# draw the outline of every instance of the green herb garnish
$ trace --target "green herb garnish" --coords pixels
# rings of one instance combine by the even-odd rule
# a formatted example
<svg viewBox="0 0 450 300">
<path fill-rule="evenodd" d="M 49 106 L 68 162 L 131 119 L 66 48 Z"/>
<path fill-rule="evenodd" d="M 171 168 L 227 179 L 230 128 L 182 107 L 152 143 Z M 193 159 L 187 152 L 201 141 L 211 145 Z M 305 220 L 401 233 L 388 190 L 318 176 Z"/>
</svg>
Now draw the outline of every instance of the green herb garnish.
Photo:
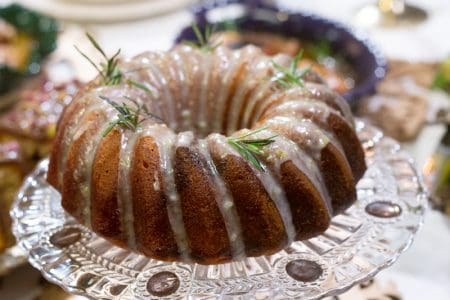
<svg viewBox="0 0 450 300">
<path fill-rule="evenodd" d="M 232 137 L 228 138 L 227 142 L 240 153 L 242 157 L 254 165 L 258 170 L 264 171 L 264 168 L 259 159 L 259 156 L 263 155 L 263 148 L 268 145 L 274 142 L 275 135 L 268 138 L 260 139 L 250 139 L 250 136 L 267 129 L 267 126 L 250 132 L 242 136 L 238 137 Z"/>
<path fill-rule="evenodd" d="M 101 99 L 105 101 L 116 109 L 118 113 L 117 118 L 109 123 L 109 125 L 103 132 L 104 137 L 108 135 L 114 128 L 114 127 L 119 126 L 125 129 L 136 131 L 140 124 L 146 120 L 152 118 L 162 122 L 164 121 L 161 118 L 150 113 L 145 105 L 140 103 L 132 98 L 124 97 L 131 102 L 134 106 L 134 108 L 124 103 L 120 104 L 104 96 L 100 96 Z"/>
<path fill-rule="evenodd" d="M 75 47 L 78 52 L 96 69 L 101 77 L 103 84 L 108 85 L 116 85 L 120 83 L 122 79 L 122 73 L 118 65 L 118 57 L 120 53 L 120 49 L 111 57 L 107 56 L 104 51 L 92 36 L 88 33 L 85 34 L 93 46 L 102 56 L 106 60 L 103 63 L 97 64 L 76 46 Z"/>
<path fill-rule="evenodd" d="M 75 47 L 78 52 L 97 70 L 101 78 L 101 83 L 105 85 L 116 85 L 121 84 L 125 73 L 129 73 L 138 71 L 145 68 L 141 68 L 124 72 L 122 72 L 118 65 L 119 59 L 120 49 L 116 51 L 116 52 L 112 57 L 108 57 L 104 51 L 95 39 L 88 33 L 85 34 L 93 46 L 101 55 L 104 58 L 105 62 L 97 64 L 89 57 L 84 53 L 76 46 Z M 152 93 L 148 87 L 142 83 L 135 81 L 131 79 L 124 80 L 128 85 L 136 87 L 150 94 Z"/>
<path fill-rule="evenodd" d="M 200 29 L 197 24 L 198 23 L 193 23 L 192 26 L 192 30 L 193 30 L 196 37 L 197 41 L 189 41 L 187 40 L 183 41 L 183 43 L 192 47 L 197 48 L 202 51 L 207 52 L 211 52 L 221 45 L 221 42 L 215 42 L 211 40 L 211 38 L 213 31 L 214 31 L 210 25 L 205 25 L 205 29 L 203 34 Z"/>
<path fill-rule="evenodd" d="M 131 79 L 127 79 L 126 82 L 128 84 L 131 86 L 133 86 L 142 90 L 149 94 L 152 94 L 152 91 L 145 85 L 144 84 Z"/>
<path fill-rule="evenodd" d="M 285 88 L 290 88 L 296 86 L 304 87 L 304 82 L 303 77 L 310 71 L 310 67 L 302 69 L 298 69 L 298 64 L 301 59 L 303 54 L 303 50 L 301 50 L 294 58 L 288 68 L 284 67 L 280 65 L 275 62 L 272 62 L 274 67 L 278 72 L 273 76 L 271 80 L 279 84 Z"/>
</svg>

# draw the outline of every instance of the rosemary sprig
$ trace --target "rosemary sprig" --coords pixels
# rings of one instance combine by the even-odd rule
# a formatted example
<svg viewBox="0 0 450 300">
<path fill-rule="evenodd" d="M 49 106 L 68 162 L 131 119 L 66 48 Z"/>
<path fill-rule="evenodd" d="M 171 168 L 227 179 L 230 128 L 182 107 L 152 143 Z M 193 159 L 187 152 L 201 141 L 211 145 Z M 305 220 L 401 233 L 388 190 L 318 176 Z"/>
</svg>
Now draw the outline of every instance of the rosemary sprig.
<svg viewBox="0 0 450 300">
<path fill-rule="evenodd" d="M 264 171 L 264 168 L 259 159 L 259 156 L 263 155 L 263 148 L 268 145 L 274 142 L 274 138 L 278 135 L 274 135 L 270 137 L 261 139 L 252 139 L 249 137 L 268 128 L 264 127 L 250 132 L 242 136 L 238 137 L 232 137 L 228 138 L 227 142 L 241 154 L 244 159 L 245 159 L 255 166 L 258 170 Z"/>
<path fill-rule="evenodd" d="M 210 25 L 205 25 L 205 29 L 203 34 L 200 29 L 195 21 L 192 25 L 192 29 L 194 32 L 197 41 L 193 42 L 195 41 L 184 40 L 183 43 L 192 47 L 200 49 L 202 51 L 207 52 L 211 52 L 213 51 L 223 43 L 221 42 L 216 42 L 212 41 L 211 37 L 213 32 L 214 31 Z"/>
<path fill-rule="evenodd" d="M 152 92 L 147 86 L 142 83 L 131 79 L 127 79 L 126 82 L 128 85 L 133 86 L 142 90 L 151 95 L 152 93 Z"/>
<path fill-rule="evenodd" d="M 102 80 L 102 84 L 107 85 L 117 85 L 123 82 L 124 74 L 138 71 L 145 68 L 141 68 L 124 72 L 120 69 L 118 65 L 119 61 L 118 57 L 120 54 L 121 49 L 117 50 L 115 54 L 111 57 L 108 57 L 105 52 L 94 38 L 88 33 L 85 34 L 93 46 L 101 55 L 104 58 L 105 62 L 97 64 L 89 57 L 84 53 L 76 46 L 74 46 L 79 53 L 97 70 Z M 152 94 L 151 90 L 144 84 L 131 79 L 124 80 L 128 85 L 133 86 L 142 90 L 147 93 Z"/>
<path fill-rule="evenodd" d="M 116 52 L 112 57 L 108 57 L 104 51 L 94 38 L 88 33 L 85 34 L 93 46 L 101 55 L 104 58 L 105 62 L 97 64 L 76 46 L 75 47 L 78 52 L 97 70 L 102 79 L 102 83 L 106 85 L 115 85 L 120 83 L 122 79 L 122 73 L 118 65 L 119 60 L 118 57 L 120 53 L 120 49 L 116 51 Z"/>
<path fill-rule="evenodd" d="M 103 137 L 107 136 L 117 125 L 125 129 L 136 131 L 140 124 L 149 118 L 153 118 L 163 123 L 163 120 L 159 117 L 150 113 L 145 105 L 139 103 L 135 100 L 129 97 L 125 96 L 125 98 L 131 102 L 135 107 L 132 107 L 124 103 L 120 104 L 104 96 L 99 97 L 115 108 L 118 113 L 116 119 L 110 122 L 108 127 L 102 133 Z"/>
<path fill-rule="evenodd" d="M 310 67 L 302 69 L 298 69 L 298 64 L 301 59 L 303 55 L 303 50 L 299 50 L 301 51 L 296 55 L 288 68 L 282 66 L 273 61 L 273 66 L 278 72 L 273 76 L 271 80 L 276 82 L 285 88 L 290 88 L 296 86 L 304 87 L 304 82 L 303 77 L 310 71 Z"/>
</svg>

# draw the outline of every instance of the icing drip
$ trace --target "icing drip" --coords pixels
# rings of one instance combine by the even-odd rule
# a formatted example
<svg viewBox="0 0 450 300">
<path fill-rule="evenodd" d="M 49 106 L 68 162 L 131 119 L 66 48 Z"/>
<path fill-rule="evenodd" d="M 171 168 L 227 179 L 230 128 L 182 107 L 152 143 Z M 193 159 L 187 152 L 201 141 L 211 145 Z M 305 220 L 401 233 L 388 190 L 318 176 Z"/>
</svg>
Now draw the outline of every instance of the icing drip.
<svg viewBox="0 0 450 300">
<path fill-rule="evenodd" d="M 303 116 L 303 112 L 308 112 L 315 115 L 317 117 L 323 122 L 326 122 L 331 112 L 339 115 L 339 113 L 325 104 L 320 102 L 315 101 L 312 99 L 304 99 L 298 98 L 300 99 L 285 102 L 279 105 L 270 111 L 270 115 L 298 116 Z"/>
<path fill-rule="evenodd" d="M 312 120 L 312 118 L 303 116 L 307 113 L 313 114 L 315 118 L 319 120 L 323 123 L 322 126 L 320 123 L 316 124 L 329 139 L 332 144 L 345 156 L 345 152 L 341 144 L 333 132 L 323 125 L 327 123 L 327 120 L 331 112 L 332 113 L 341 116 L 337 111 L 331 108 L 325 104 L 320 102 L 314 101 L 310 99 L 306 98 L 305 100 L 299 100 L 286 102 L 278 106 L 270 112 L 270 115 L 277 116 L 284 116 L 296 118 L 297 120 L 306 119 Z M 342 120 L 346 121 L 342 116 Z"/>
<path fill-rule="evenodd" d="M 263 167 L 264 171 L 260 170 L 251 164 L 249 165 L 262 184 L 277 208 L 283 222 L 285 228 L 289 243 L 293 242 L 296 234 L 294 224 L 292 221 L 292 214 L 290 206 L 283 188 L 282 189 L 280 182 L 276 179 L 280 177 L 278 172 L 277 177 L 274 176 L 273 171 L 280 172 L 277 169 L 271 170 L 264 161 L 260 160 L 260 162 Z M 265 131 L 259 132 L 259 134 L 252 135 L 252 138 L 266 138 L 270 137 L 274 135 L 274 133 L 266 130 Z M 248 130 L 242 130 L 236 133 L 236 135 L 239 136 L 244 134 L 248 132 Z M 225 147 L 229 148 L 230 147 L 227 142 Z M 234 154 L 240 156 L 236 151 Z M 264 150 L 265 152 L 268 147 L 265 147 Z"/>
<path fill-rule="evenodd" d="M 230 92 L 231 84 L 238 69 L 240 65 L 245 62 L 242 59 L 241 52 L 238 51 L 234 52 L 230 52 L 225 51 L 221 52 L 218 52 L 218 55 L 224 56 L 224 63 L 221 67 L 223 76 L 221 80 L 222 82 L 221 87 L 219 91 L 218 96 L 213 114 L 214 114 L 213 129 L 214 132 L 221 132 L 223 128 L 222 127 L 223 118 L 226 102 L 228 99 Z"/>
<path fill-rule="evenodd" d="M 190 122 L 190 111 L 187 109 L 185 109 L 184 102 L 187 98 L 188 92 L 188 86 L 184 68 L 184 63 L 182 55 L 176 51 L 172 51 L 170 54 L 172 59 L 176 66 L 174 71 L 177 76 L 178 85 L 180 88 L 178 92 L 179 94 L 179 99 L 177 99 L 177 108 L 180 116 L 178 121 L 179 125 L 178 130 L 187 130 Z"/>
<path fill-rule="evenodd" d="M 330 140 L 327 135 L 324 134 L 311 120 L 305 119 L 301 119 L 299 120 L 293 117 L 276 116 L 272 118 L 265 121 L 264 125 L 269 127 L 271 129 L 280 134 L 285 134 L 288 136 L 292 136 L 297 135 L 300 140 L 301 138 L 301 144 L 303 147 L 307 147 L 309 151 L 312 155 L 315 160 L 320 161 L 321 150 L 326 147 Z M 287 128 L 291 133 L 283 133 Z"/>
<path fill-rule="evenodd" d="M 149 136 L 153 137 L 158 147 L 159 153 L 160 169 L 163 176 L 163 182 L 164 192 L 167 199 L 167 208 L 168 216 L 177 246 L 182 260 L 188 262 L 190 259 L 190 251 L 187 239 L 187 235 L 185 230 L 179 196 L 175 182 L 173 164 L 175 149 L 177 138 L 173 131 L 169 129 L 164 125 L 153 125 L 151 126 L 146 126 L 143 130 L 143 136 Z"/>
<path fill-rule="evenodd" d="M 80 178 L 77 179 L 78 185 L 84 201 L 83 209 L 82 214 L 84 220 L 84 224 L 87 228 L 91 228 L 91 194 L 92 168 L 98 146 L 100 142 L 103 137 L 103 133 L 109 125 L 110 118 L 106 117 L 103 120 L 103 122 L 95 133 L 83 146 L 81 158 L 77 165 L 75 170 L 75 174 L 80 174 Z M 110 108 L 107 108 L 103 111 L 107 112 L 107 116 L 112 117 L 114 111 Z M 75 136 L 78 134 L 76 132 Z"/>
<path fill-rule="evenodd" d="M 264 122 L 265 126 L 267 126 L 273 131 L 279 134 L 287 137 L 293 140 L 298 145 L 300 149 L 304 148 L 306 153 L 316 162 L 316 164 L 320 163 L 322 149 L 326 147 L 330 141 L 328 136 L 310 120 L 305 119 L 299 120 L 292 117 L 277 116 Z M 330 212 L 332 212 L 331 205 L 331 200 L 328 194 L 328 190 L 323 186 L 322 191 Z M 322 178 L 321 182 L 324 182 Z"/>
<path fill-rule="evenodd" d="M 203 75 L 202 79 L 200 83 L 200 91 L 198 103 L 197 126 L 199 135 L 202 136 L 206 133 L 207 130 L 206 111 L 208 91 L 208 83 L 210 79 L 211 66 L 213 58 L 205 53 L 203 58 L 203 62 L 201 65 Z"/>
<path fill-rule="evenodd" d="M 211 157 L 208 146 L 208 140 L 202 139 L 198 141 L 199 151 L 205 159 L 209 171 L 212 176 L 214 184 L 216 188 L 216 200 L 220 211 L 223 217 L 227 231 L 229 240 L 230 242 L 232 255 L 235 260 L 245 257 L 245 248 L 242 236 L 242 232 L 240 223 L 235 206 L 234 205 L 233 199 L 224 182 L 220 176 Z"/>
<path fill-rule="evenodd" d="M 261 101 L 250 118 L 250 122 L 253 124 L 256 120 L 260 120 L 262 113 L 271 105 L 279 101 L 286 101 L 286 99 L 292 89 L 286 91 L 282 89 L 279 89 L 275 88 L 272 84 L 272 93 L 267 97 Z"/>
<path fill-rule="evenodd" d="M 165 75 L 163 71 L 157 64 L 161 58 L 159 54 L 153 53 L 153 55 L 148 54 L 149 58 L 145 60 L 147 68 L 147 76 L 150 77 L 152 76 L 155 81 L 157 82 L 159 87 L 162 94 L 159 99 L 159 101 L 165 103 L 162 106 L 165 113 L 165 120 L 167 120 L 169 128 L 177 128 L 177 123 L 175 113 L 175 107 L 173 98 L 171 93 L 168 87 L 169 84 Z"/>
<path fill-rule="evenodd" d="M 326 187 L 324 179 L 315 160 L 300 148 L 296 143 L 282 135 L 277 135 L 275 138 L 275 142 L 269 145 L 264 148 L 265 158 L 268 163 L 272 165 L 274 171 L 279 178 L 281 165 L 285 162 L 290 161 L 301 171 L 308 177 L 323 199 L 328 209 L 330 216 L 332 211 L 331 206 L 331 198 Z M 255 137 L 260 138 L 268 138 L 277 134 L 269 130 L 266 130 L 255 134 Z"/>
<path fill-rule="evenodd" d="M 130 249 L 136 249 L 136 241 L 134 227 L 134 220 L 132 196 L 130 178 L 130 170 L 132 163 L 134 148 L 136 142 L 142 133 L 142 131 L 135 132 L 128 130 L 123 130 L 121 137 L 121 144 L 119 160 L 118 183 L 118 188 L 117 197 L 119 210 L 121 211 L 121 218 L 122 232 L 124 233 L 127 244 Z"/>
<path fill-rule="evenodd" d="M 185 75 L 188 81 L 188 91 L 187 96 L 184 100 L 184 105 L 185 109 L 182 113 L 183 120 L 185 121 L 184 129 L 189 130 L 193 130 L 195 123 L 198 118 L 197 112 L 198 106 L 199 89 L 199 85 L 201 85 L 201 75 L 200 70 L 202 63 L 201 58 L 199 53 L 188 47 L 182 47 L 183 52 L 182 52 L 185 58 L 184 62 L 185 64 Z"/>
<path fill-rule="evenodd" d="M 260 56 L 260 49 L 253 47 L 247 47 L 243 50 L 243 60 L 245 60 L 245 71 L 238 84 L 233 98 L 231 101 L 230 108 L 227 120 L 227 125 L 226 132 L 234 132 L 237 128 L 237 124 L 239 120 L 240 115 L 239 115 L 242 105 L 247 105 L 244 102 L 244 98 L 246 94 L 255 84 L 255 82 L 261 81 L 260 73 L 264 74 L 262 69 L 260 69 L 261 65 L 257 63 Z M 256 66 L 255 70 L 253 65 L 257 65 Z M 265 63 L 261 66 L 265 67 Z"/>
<path fill-rule="evenodd" d="M 75 139 L 75 132 L 84 132 L 81 130 L 79 130 L 80 122 L 84 116 L 89 114 L 91 112 L 98 110 L 102 107 L 102 104 L 97 101 L 92 101 L 88 102 L 89 97 L 88 96 L 78 101 L 83 101 L 83 105 L 81 109 L 79 109 L 73 117 L 71 122 L 69 122 L 65 129 L 64 135 L 62 139 L 62 151 L 58 159 L 58 181 L 61 186 L 63 179 L 63 174 L 65 169 L 68 152 L 70 146 Z M 86 129 L 86 126 L 88 126 L 88 122 L 80 124 Z"/>
<path fill-rule="evenodd" d="M 150 93 L 138 89 L 140 92 L 140 97 L 142 97 L 148 109 L 160 117 L 165 118 L 166 112 L 164 111 L 165 107 L 160 99 L 162 97 L 159 88 L 160 84 L 153 72 L 149 71 L 149 58 L 145 55 L 147 54 L 143 54 L 131 60 L 124 63 L 124 67 L 127 78 L 143 84 L 150 90 Z"/>
<path fill-rule="evenodd" d="M 243 127 L 248 126 L 252 126 L 252 124 L 249 124 L 250 119 L 255 108 L 258 103 L 263 100 L 264 95 L 266 95 L 273 86 L 273 82 L 269 80 L 260 80 L 260 82 L 257 86 L 253 91 L 249 99 L 246 104 L 244 115 L 239 126 Z M 271 68 L 270 67 L 272 63 L 266 58 L 262 58 L 258 66 L 261 69 L 259 73 L 267 72 L 266 76 L 260 78 L 268 77 L 271 72 Z"/>
<path fill-rule="evenodd" d="M 353 125 L 353 119 L 347 104 L 324 85 L 307 82 L 305 88 L 296 87 L 286 90 L 269 80 L 274 71 L 271 57 L 262 56 L 259 49 L 250 46 L 234 52 L 222 46 L 207 54 L 186 46 L 179 46 L 167 53 L 145 53 L 123 63 L 122 67 L 127 77 L 143 84 L 150 89 L 151 93 L 124 84 L 92 89 L 78 99 L 79 111 L 73 111 L 62 138 L 61 153 L 58 159 L 58 179 L 61 186 L 69 149 L 86 131 L 93 132 L 81 147 L 74 173 L 74 177 L 82 196 L 82 215 L 85 227 L 91 228 L 91 194 L 92 168 L 103 131 L 117 114 L 115 109 L 99 98 L 100 94 L 121 103 L 126 96 L 146 104 L 151 112 L 167 121 L 168 126 L 148 121 L 141 123 L 137 131 L 122 130 L 119 160 L 117 201 L 120 212 L 122 231 L 130 248 L 136 250 L 133 207 L 130 174 L 136 141 L 144 136 L 152 136 L 157 146 L 159 155 L 159 170 L 154 174 L 153 189 L 164 195 L 169 221 L 181 260 L 191 262 L 191 252 L 184 222 L 180 196 L 175 181 L 175 154 L 178 147 L 195 147 L 206 162 L 205 168 L 214 187 L 215 199 L 225 224 L 233 258 L 237 260 L 246 256 L 240 219 L 231 194 L 217 170 L 212 157 L 241 156 L 227 141 L 227 137 L 220 134 L 210 134 L 206 138 L 197 140 L 195 135 L 203 137 L 209 132 L 232 132 L 241 127 L 247 126 L 251 128 L 269 127 L 255 134 L 253 138 L 267 138 L 277 134 L 274 142 L 264 147 L 260 162 L 266 171 L 260 170 L 250 163 L 248 165 L 268 194 L 280 214 L 289 243 L 295 239 L 296 234 L 289 202 L 280 181 L 282 163 L 290 161 L 308 177 L 328 207 L 328 214 L 332 212 L 331 200 L 319 167 L 322 149 L 330 143 L 343 153 L 342 147 L 333 133 L 323 128 L 330 114 L 337 114 Z M 273 58 L 277 63 L 287 66 L 293 61 L 289 56 L 280 55 Z M 314 123 L 310 114 L 323 123 Z M 237 136 L 249 131 L 243 130 L 233 135 Z M 93 114 L 96 124 L 91 120 Z M 92 131 L 94 123 L 96 131 Z"/>
<path fill-rule="evenodd" d="M 315 99 L 327 98 L 332 99 L 331 101 L 341 110 L 344 117 L 354 129 L 354 120 L 350 108 L 347 104 L 345 99 L 338 94 L 333 91 L 327 86 L 323 84 L 313 83 L 307 82 L 305 86 L 309 94 L 313 95 Z M 299 94 L 296 96 L 300 96 L 303 94 Z"/>
</svg>

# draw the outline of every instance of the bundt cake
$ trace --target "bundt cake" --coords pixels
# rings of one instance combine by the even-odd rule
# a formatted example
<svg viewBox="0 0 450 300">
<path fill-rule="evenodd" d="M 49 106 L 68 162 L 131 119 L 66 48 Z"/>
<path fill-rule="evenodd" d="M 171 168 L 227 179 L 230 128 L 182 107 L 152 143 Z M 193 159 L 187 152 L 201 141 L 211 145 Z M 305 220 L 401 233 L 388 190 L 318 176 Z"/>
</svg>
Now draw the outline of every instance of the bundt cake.
<svg viewBox="0 0 450 300">
<path fill-rule="evenodd" d="M 304 72 L 296 78 L 292 58 L 282 55 L 270 57 L 254 46 L 233 50 L 220 46 L 207 50 L 180 44 L 168 52 L 147 52 L 113 66 L 120 69 L 120 76 L 106 78 L 106 72 L 85 87 L 66 108 L 59 123 L 56 140 L 50 158 L 48 180 L 62 195 L 63 208 L 83 225 L 118 245 L 160 260 L 216 264 L 253 256 L 270 255 L 286 247 L 293 241 L 311 238 L 326 230 L 332 217 L 348 208 L 356 199 L 355 185 L 365 171 L 364 153 L 356 134 L 351 113 L 344 99 L 326 87 L 315 73 Z"/>
</svg>

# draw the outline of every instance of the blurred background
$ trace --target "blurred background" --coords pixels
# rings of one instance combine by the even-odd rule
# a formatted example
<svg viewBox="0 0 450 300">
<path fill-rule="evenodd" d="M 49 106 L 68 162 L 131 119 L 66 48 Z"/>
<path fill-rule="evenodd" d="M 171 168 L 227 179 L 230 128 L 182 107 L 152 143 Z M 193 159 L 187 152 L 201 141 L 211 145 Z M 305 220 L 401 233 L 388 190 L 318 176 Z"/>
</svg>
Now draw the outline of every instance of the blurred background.
<svg viewBox="0 0 450 300">
<path fill-rule="evenodd" d="M 122 57 L 130 57 L 144 51 L 169 49 L 177 42 L 194 37 L 191 28 L 192 21 L 219 24 L 213 35 L 227 45 L 236 48 L 249 43 L 259 45 L 267 54 L 284 53 L 294 55 L 301 49 L 305 50 L 303 64 L 309 65 L 326 79 L 329 85 L 348 100 L 357 116 L 381 128 L 386 134 L 401 142 L 404 148 L 413 156 L 430 192 L 430 209 L 412 247 L 390 268 L 381 272 L 375 279 L 344 294 L 338 299 L 450 299 L 450 19 L 450 0 L 353 0 L 203 1 L 181 0 L 0 0 L 0 299 L 83 299 L 79 296 L 71 296 L 43 279 L 40 273 L 27 264 L 23 253 L 16 246 L 10 229 L 9 208 L 24 177 L 49 151 L 55 133 L 56 123 L 64 105 L 70 102 L 77 89 L 97 73 L 74 48 L 75 44 L 93 58 L 99 57 L 85 37 L 85 32 L 90 32 L 109 55 L 120 49 Z M 261 3 L 276 10 L 261 10 Z"/>
</svg>

